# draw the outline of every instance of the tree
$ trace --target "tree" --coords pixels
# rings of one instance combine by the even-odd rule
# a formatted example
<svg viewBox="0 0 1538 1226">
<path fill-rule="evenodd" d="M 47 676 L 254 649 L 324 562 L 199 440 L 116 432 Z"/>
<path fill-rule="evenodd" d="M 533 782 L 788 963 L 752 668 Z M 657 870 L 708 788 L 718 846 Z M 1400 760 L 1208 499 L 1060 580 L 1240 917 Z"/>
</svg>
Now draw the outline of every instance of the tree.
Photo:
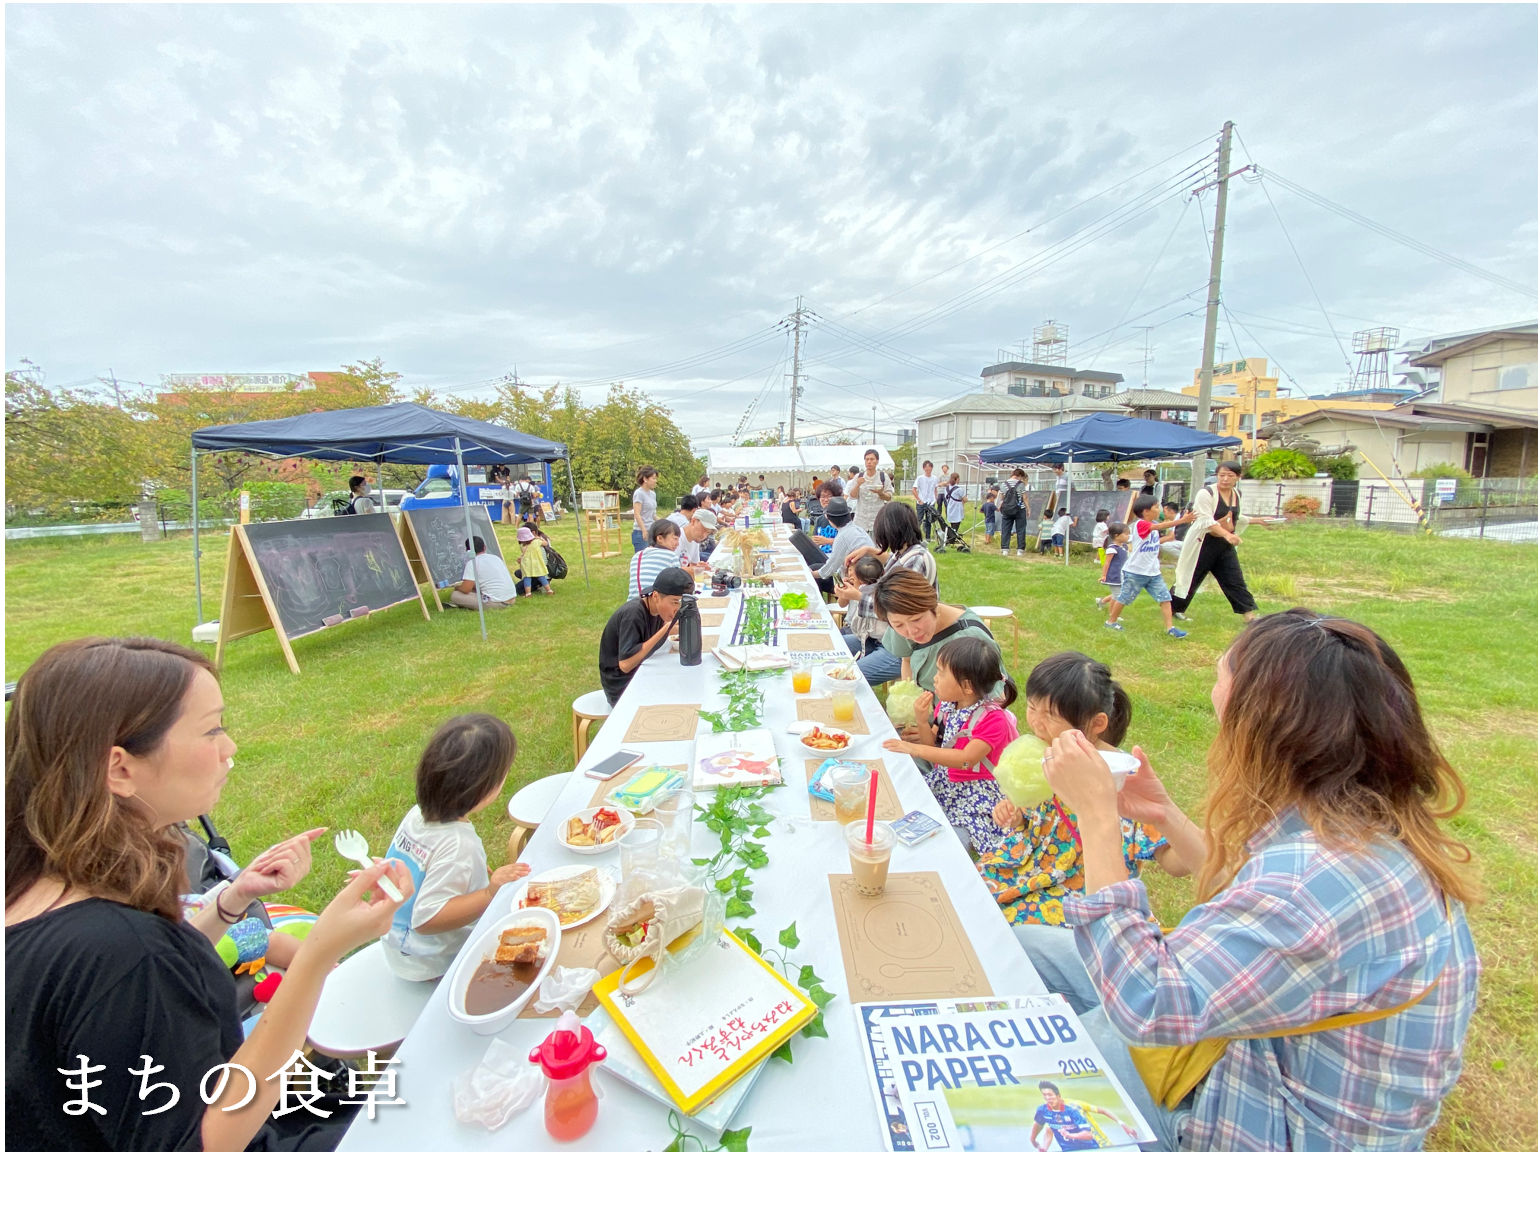
<svg viewBox="0 0 1538 1226">
<path fill-rule="evenodd" d="M 1247 478 L 1257 480 L 1282 480 L 1308 478 L 1313 476 L 1316 470 L 1315 461 L 1302 452 L 1284 449 L 1276 449 L 1263 452 L 1253 458 L 1244 473 Z"/>
<path fill-rule="evenodd" d="M 571 457 L 573 478 L 578 489 L 613 489 L 627 495 L 635 486 L 635 472 L 645 464 L 659 471 L 658 494 L 665 499 L 687 494 L 702 467 L 687 438 L 673 421 L 667 408 L 642 392 L 615 383 L 602 403 L 587 407 L 576 390 L 556 384 L 537 392 L 508 378 L 498 385 L 495 401 L 473 401 L 450 397 L 450 410 L 565 444 Z"/>
</svg>

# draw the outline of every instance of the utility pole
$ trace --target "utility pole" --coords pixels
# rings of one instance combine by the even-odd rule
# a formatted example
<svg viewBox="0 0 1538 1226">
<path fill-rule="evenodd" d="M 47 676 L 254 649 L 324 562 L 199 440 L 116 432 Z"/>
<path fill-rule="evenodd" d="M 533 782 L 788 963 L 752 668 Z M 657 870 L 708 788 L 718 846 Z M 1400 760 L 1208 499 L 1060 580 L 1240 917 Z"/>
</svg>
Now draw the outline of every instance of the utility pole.
<svg viewBox="0 0 1538 1226">
<path fill-rule="evenodd" d="M 122 412 L 122 403 L 120 389 L 113 370 L 109 367 L 109 376 L 113 386 L 118 410 Z"/>
<path fill-rule="evenodd" d="M 1143 360 L 1143 376 L 1142 387 L 1147 390 L 1148 384 L 1148 372 L 1151 359 L 1151 345 L 1150 340 L 1151 326 L 1145 326 L 1141 329 L 1145 332 Z"/>
<path fill-rule="evenodd" d="M 1196 429 L 1207 432 L 1209 426 L 1220 289 L 1220 284 L 1233 124 L 1227 120 L 1223 126 L 1218 152 L 1217 197 L 1205 321 L 1202 368 L 1200 377 Z"/>
<path fill-rule="evenodd" d="M 803 323 L 802 297 L 798 295 L 796 309 L 792 316 L 794 333 L 793 374 L 789 415 L 789 435 L 788 444 L 793 447 L 796 442 L 796 411 L 801 394 L 800 371 L 801 338 Z"/>
<path fill-rule="evenodd" d="M 872 430 L 871 443 L 874 448 L 877 442 L 877 406 L 873 405 L 871 410 L 872 414 Z"/>
</svg>

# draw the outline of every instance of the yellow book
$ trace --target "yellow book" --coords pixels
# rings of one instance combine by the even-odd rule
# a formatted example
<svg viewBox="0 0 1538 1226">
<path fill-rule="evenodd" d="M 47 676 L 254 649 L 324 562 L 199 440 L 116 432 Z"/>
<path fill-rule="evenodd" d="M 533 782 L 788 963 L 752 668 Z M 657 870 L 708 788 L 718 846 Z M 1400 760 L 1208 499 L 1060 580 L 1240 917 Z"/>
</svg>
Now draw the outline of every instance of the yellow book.
<svg viewBox="0 0 1538 1226">
<path fill-rule="evenodd" d="M 691 1114 L 776 1050 L 818 1014 L 812 1001 L 728 931 L 722 930 L 709 947 L 683 965 L 669 967 L 660 983 L 630 997 L 618 991 L 620 971 L 602 980 L 592 990 L 644 1060 L 682 1112 Z M 633 966 L 628 981 L 642 977 L 653 963 L 644 958 Z"/>
</svg>

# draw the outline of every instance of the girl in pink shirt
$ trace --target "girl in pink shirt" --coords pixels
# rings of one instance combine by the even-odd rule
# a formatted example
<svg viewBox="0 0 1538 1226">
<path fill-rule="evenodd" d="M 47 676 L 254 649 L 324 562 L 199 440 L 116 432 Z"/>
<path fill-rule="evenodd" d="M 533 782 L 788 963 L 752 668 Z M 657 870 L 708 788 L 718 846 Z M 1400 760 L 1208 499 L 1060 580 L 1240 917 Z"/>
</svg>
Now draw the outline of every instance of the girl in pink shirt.
<svg viewBox="0 0 1538 1226">
<path fill-rule="evenodd" d="M 992 770 L 1005 746 L 1018 736 L 1015 717 L 1008 710 L 1018 693 L 1003 669 L 1000 647 L 991 640 L 959 636 L 941 647 L 937 655 L 933 698 L 939 699 L 938 709 L 931 720 L 932 696 L 925 692 L 916 703 L 919 741 L 887 740 L 883 749 L 916 757 L 927 772 L 928 785 L 950 823 L 980 855 L 997 850 L 1005 834 L 992 819 L 993 808 L 1004 796 Z M 1003 681 L 1002 700 L 986 698 Z"/>
</svg>

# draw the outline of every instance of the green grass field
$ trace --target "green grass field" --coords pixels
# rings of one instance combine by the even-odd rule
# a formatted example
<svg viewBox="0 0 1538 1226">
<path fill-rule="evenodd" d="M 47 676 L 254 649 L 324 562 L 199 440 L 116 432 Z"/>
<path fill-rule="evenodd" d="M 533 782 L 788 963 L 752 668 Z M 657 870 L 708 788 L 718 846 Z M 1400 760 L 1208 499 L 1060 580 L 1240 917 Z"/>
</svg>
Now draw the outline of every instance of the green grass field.
<svg viewBox="0 0 1538 1226">
<path fill-rule="evenodd" d="M 1300 524 L 1248 532 L 1242 557 L 1263 612 L 1304 605 L 1365 621 L 1406 657 L 1434 730 L 1469 785 L 1469 805 L 1453 824 L 1474 851 L 1487 898 L 1471 915 L 1484 969 L 1462 1080 L 1431 1139 L 1440 1149 L 1533 1149 L 1538 1145 L 1538 945 L 1532 931 L 1538 891 L 1538 549 Z M 606 616 L 624 598 L 624 556 L 590 563 L 593 587 L 586 591 L 570 519 L 551 532 L 574 571 L 555 594 L 488 615 L 491 640 L 482 645 L 474 613 L 448 611 L 425 623 L 413 605 L 323 632 L 295 644 L 303 675 L 289 675 L 273 636 L 261 634 L 231 645 L 222 679 L 239 760 L 215 817 L 243 860 L 286 833 L 316 825 L 358 827 L 380 851 L 411 802 L 416 755 L 435 724 L 452 713 L 485 709 L 509 720 L 520 746 L 508 793 L 537 777 L 571 768 L 570 701 L 598 685 L 595 644 Z M 1124 615 L 1125 634 L 1106 632 L 1091 602 L 1101 591 L 1092 557 L 1076 555 L 1069 567 L 1039 559 L 949 552 L 939 559 L 944 599 L 1012 607 L 1020 622 L 1019 673 L 1047 654 L 1074 648 L 1106 661 L 1134 698 L 1131 742 L 1142 744 L 1182 805 L 1201 813 L 1205 751 L 1216 729 L 1208 697 L 1215 660 L 1242 625 L 1216 590 L 1204 590 L 1193 606 L 1190 639 L 1164 637 L 1156 608 L 1142 599 Z M 6 678 L 13 681 L 46 646 L 83 634 L 154 635 L 187 642 L 194 619 L 191 548 L 186 537 L 147 546 L 130 537 L 12 543 L 6 550 Z M 1191 903 L 1190 885 L 1149 873 L 1150 891 L 1163 922 L 1174 923 Z M 343 882 L 345 865 L 323 855 L 295 901 L 319 906 Z M 216 616 L 226 538 L 205 538 L 205 613 Z M 508 827 L 504 810 L 495 806 L 477 820 L 494 864 L 501 861 Z M 1007 625 L 995 624 L 1008 656 L 1013 646 Z"/>
</svg>

